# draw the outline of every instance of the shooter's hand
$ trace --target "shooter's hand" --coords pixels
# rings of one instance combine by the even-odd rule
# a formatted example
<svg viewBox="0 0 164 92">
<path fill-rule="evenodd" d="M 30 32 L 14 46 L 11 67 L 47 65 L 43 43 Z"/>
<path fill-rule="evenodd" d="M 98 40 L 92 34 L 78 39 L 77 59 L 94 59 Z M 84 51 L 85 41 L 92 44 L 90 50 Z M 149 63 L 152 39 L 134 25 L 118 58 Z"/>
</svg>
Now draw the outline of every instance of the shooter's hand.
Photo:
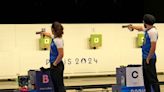
<svg viewBox="0 0 164 92">
<path fill-rule="evenodd" d="M 131 31 L 133 31 L 134 30 L 132 25 L 128 25 L 128 29 Z"/>
<path fill-rule="evenodd" d="M 130 24 L 128 25 L 123 25 L 122 28 L 127 28 L 131 31 L 133 31 L 134 30 L 132 25 Z"/>
</svg>

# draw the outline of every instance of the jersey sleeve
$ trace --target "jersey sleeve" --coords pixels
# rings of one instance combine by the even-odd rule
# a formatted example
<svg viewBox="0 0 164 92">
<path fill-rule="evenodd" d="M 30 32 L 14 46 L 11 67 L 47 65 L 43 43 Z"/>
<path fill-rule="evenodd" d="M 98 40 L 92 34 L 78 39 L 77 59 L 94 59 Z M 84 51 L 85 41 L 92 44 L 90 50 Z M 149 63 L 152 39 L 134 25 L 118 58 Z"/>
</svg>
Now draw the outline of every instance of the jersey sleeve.
<svg viewBox="0 0 164 92">
<path fill-rule="evenodd" d="M 63 48 L 64 46 L 64 44 L 63 39 L 56 39 L 54 40 L 57 48 Z"/>
<path fill-rule="evenodd" d="M 155 31 L 153 30 L 149 32 L 150 41 L 153 42 L 157 42 L 158 38 L 158 33 Z"/>
</svg>

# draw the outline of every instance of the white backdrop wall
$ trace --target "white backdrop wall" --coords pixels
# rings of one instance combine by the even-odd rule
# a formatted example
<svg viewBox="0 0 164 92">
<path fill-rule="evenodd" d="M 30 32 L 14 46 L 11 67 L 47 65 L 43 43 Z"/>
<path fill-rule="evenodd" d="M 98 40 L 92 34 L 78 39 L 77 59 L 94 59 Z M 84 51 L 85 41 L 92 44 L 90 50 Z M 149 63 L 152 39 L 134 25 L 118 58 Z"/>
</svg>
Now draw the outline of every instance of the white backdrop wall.
<svg viewBox="0 0 164 92">
<path fill-rule="evenodd" d="M 64 41 L 64 58 L 63 60 L 65 64 L 65 71 L 64 76 L 75 76 L 94 75 L 111 74 L 115 74 L 115 68 L 121 65 L 136 64 L 141 64 L 142 61 L 141 56 L 141 48 L 137 48 L 135 43 L 138 32 L 137 31 L 131 32 L 126 29 L 122 29 L 122 24 L 63 24 L 64 28 L 64 33 L 63 37 Z M 50 64 L 46 65 L 46 59 L 49 59 L 49 51 L 39 51 L 39 40 L 40 36 L 35 34 L 36 31 L 40 31 L 42 28 L 46 28 L 47 32 L 51 32 L 51 24 L 1 24 L 0 27 L 0 79 L 5 78 L 15 78 L 17 74 L 26 75 L 28 70 L 33 69 L 39 69 L 41 66 L 45 67 L 49 67 Z M 161 56 L 164 54 L 164 41 L 163 43 L 164 37 L 164 24 L 156 24 L 159 34 L 159 40 L 157 44 L 157 50 L 156 52 L 158 56 L 157 67 L 157 72 L 164 72 L 164 57 Z M 102 33 L 102 47 L 95 50 L 93 49 L 89 49 L 88 42 L 91 33 Z M 141 24 L 135 24 L 138 25 L 143 25 Z"/>
</svg>

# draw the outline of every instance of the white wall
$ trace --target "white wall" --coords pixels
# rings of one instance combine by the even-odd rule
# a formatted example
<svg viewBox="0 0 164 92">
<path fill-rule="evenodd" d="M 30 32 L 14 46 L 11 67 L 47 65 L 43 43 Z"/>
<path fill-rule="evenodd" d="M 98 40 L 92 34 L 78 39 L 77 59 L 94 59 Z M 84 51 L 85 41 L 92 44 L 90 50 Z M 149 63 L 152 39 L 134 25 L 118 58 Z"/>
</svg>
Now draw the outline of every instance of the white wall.
<svg viewBox="0 0 164 92">
<path fill-rule="evenodd" d="M 141 64 L 142 60 L 141 59 L 141 48 L 136 48 L 135 43 L 135 39 L 138 33 L 137 31 L 131 32 L 126 29 L 122 29 L 122 24 L 63 24 L 64 28 L 64 50 L 65 54 L 63 59 L 65 63 L 65 76 L 83 75 L 106 74 L 111 74 L 115 73 L 115 68 L 121 65 L 136 64 Z M 25 75 L 29 69 L 38 69 L 42 66 L 47 67 L 50 65 L 46 65 L 46 59 L 49 59 L 49 51 L 40 51 L 39 48 L 39 42 L 38 44 L 39 35 L 35 35 L 35 32 L 41 30 L 41 28 L 46 28 L 46 30 L 50 32 L 51 24 L 1 24 L 0 27 L 0 65 L 0 78 L 12 78 L 16 76 L 16 74 Z M 157 47 L 157 53 L 158 57 L 157 66 L 157 72 L 164 72 L 164 66 L 162 54 L 164 54 L 163 44 L 164 36 L 164 29 L 163 24 L 156 24 L 159 34 L 159 39 Z M 88 48 L 88 39 L 92 33 L 102 33 L 102 47 L 95 50 Z M 87 59 L 87 63 L 81 63 L 82 58 Z M 143 25 L 141 24 L 135 24 L 138 25 Z M 96 58 L 97 64 L 95 61 Z"/>
</svg>

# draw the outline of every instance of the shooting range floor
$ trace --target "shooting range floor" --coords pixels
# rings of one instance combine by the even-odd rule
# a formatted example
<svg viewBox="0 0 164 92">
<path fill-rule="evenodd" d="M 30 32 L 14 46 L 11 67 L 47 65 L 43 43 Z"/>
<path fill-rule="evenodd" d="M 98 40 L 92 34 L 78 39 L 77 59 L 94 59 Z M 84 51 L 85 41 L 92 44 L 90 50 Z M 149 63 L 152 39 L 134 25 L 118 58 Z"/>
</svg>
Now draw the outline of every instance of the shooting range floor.
<svg viewBox="0 0 164 92">
<path fill-rule="evenodd" d="M 111 84 L 116 84 L 116 77 L 110 76 L 106 77 L 95 77 L 79 78 L 66 78 L 64 79 L 65 85 L 66 86 L 76 86 L 91 85 L 96 85 Z M 6 89 L 10 90 L 8 89 L 13 89 L 13 90 L 18 88 L 17 83 L 14 81 L 1 80 L 0 83 L 0 92 L 15 92 L 13 91 L 5 91 Z M 85 89 L 79 92 L 106 92 L 107 89 L 108 91 L 109 92 L 113 92 L 110 90 L 112 90 L 110 86 L 108 89 L 97 88 L 89 89 Z M 158 78 L 161 83 L 160 88 L 161 88 L 161 92 L 164 92 L 164 75 L 158 75 Z M 70 90 L 67 90 L 67 92 L 77 92 L 77 90 L 73 90 L 74 89 Z"/>
</svg>

